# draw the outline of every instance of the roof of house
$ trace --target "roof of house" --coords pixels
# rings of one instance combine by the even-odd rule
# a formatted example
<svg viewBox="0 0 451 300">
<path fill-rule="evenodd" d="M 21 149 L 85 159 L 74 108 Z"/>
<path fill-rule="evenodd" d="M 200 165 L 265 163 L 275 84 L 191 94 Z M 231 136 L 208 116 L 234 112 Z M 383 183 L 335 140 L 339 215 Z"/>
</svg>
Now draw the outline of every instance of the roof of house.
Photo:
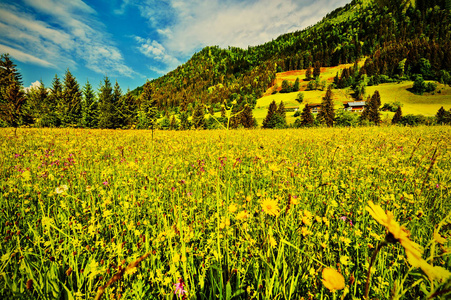
<svg viewBox="0 0 451 300">
<path fill-rule="evenodd" d="M 352 107 L 361 106 L 365 106 L 366 102 L 367 101 L 350 101 L 352 102 L 348 102 L 343 105 L 346 105 Z"/>
</svg>

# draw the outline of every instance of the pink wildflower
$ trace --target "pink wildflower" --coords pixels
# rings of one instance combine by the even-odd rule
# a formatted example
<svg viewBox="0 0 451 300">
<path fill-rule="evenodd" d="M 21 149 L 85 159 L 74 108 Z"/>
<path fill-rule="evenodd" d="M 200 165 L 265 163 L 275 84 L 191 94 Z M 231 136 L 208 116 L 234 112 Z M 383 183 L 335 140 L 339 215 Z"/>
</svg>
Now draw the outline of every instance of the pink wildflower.
<svg viewBox="0 0 451 300">
<path fill-rule="evenodd" d="M 177 283 L 175 285 L 174 283 L 175 289 L 174 294 L 178 295 L 181 298 L 183 298 L 186 293 L 186 290 L 184 290 L 184 284 L 183 279 L 179 278 Z"/>
</svg>

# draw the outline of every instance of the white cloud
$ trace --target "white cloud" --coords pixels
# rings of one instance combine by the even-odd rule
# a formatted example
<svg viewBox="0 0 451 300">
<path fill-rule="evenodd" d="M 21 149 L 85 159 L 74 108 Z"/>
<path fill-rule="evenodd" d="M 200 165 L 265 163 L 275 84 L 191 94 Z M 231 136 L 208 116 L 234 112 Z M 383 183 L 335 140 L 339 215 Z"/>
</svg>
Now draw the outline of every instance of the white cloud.
<svg viewBox="0 0 451 300">
<path fill-rule="evenodd" d="M 25 93 L 27 93 L 31 91 L 33 89 L 37 89 L 41 86 L 41 82 L 39 81 L 34 81 L 36 82 L 32 82 L 30 86 L 23 89 Z"/>
<path fill-rule="evenodd" d="M 27 10 L 20 9 L 13 5 L 6 5 L 0 4 L 0 37 L 5 43 L 18 52 L 32 56 L 40 60 L 26 60 L 33 63 L 41 61 L 40 65 L 47 66 L 41 62 L 51 61 L 53 66 L 63 69 L 67 68 L 76 69 L 79 62 L 84 63 L 86 67 L 96 72 L 103 74 L 107 73 L 112 76 L 124 76 L 133 77 L 134 71 L 125 64 L 121 53 L 111 40 L 105 30 L 105 26 L 95 19 L 96 12 L 89 6 L 80 0 L 24 0 L 24 2 L 34 9 L 40 12 L 40 16 L 45 16 L 46 22 L 39 20 Z M 20 56 L 16 55 L 17 60 L 24 61 L 25 55 Z"/>
<path fill-rule="evenodd" d="M 163 63 L 170 69 L 175 68 L 181 62 L 176 58 L 168 53 L 162 44 L 161 44 L 155 40 L 140 38 L 142 37 L 135 37 L 135 39 L 139 45 L 137 48 L 141 53 L 150 58 Z M 154 68 L 153 71 L 156 71 Z M 161 71 L 157 71 L 159 73 Z"/>
<path fill-rule="evenodd" d="M 178 0 L 170 0 L 160 1 L 167 9 L 156 6 L 156 0 L 147 0 L 139 5 L 142 15 L 148 19 L 151 26 L 156 27 L 160 37 L 159 41 L 165 48 L 168 53 L 177 57 L 189 55 L 201 48 L 208 45 L 217 45 L 221 47 L 234 46 L 245 48 L 270 41 L 282 34 L 302 29 L 319 21 L 329 12 L 342 5 L 346 4 L 350 0 L 267 0 L 251 1 L 229 0 L 211 0 L 207 1 L 199 0 L 186 1 Z"/>
<path fill-rule="evenodd" d="M 14 48 L 12 48 L 2 44 L 0 44 L 0 53 L 9 53 L 13 58 L 23 62 L 29 62 L 38 65 L 46 67 L 55 67 L 53 64 L 41 59 L 31 55 L 23 52 Z"/>
</svg>

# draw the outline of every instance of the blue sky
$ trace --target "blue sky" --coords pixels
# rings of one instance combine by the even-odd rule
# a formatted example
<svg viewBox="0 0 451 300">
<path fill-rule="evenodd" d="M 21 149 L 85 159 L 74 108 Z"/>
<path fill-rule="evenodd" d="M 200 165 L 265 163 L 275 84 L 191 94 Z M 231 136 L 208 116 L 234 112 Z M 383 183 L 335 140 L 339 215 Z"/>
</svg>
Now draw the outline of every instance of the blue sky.
<svg viewBox="0 0 451 300">
<path fill-rule="evenodd" d="M 88 81 L 97 89 L 106 74 L 113 82 L 117 80 L 123 91 L 142 85 L 148 79 L 160 77 L 185 62 L 196 52 L 207 46 L 217 45 L 224 48 L 233 46 L 245 48 L 264 43 L 276 38 L 281 34 L 302 29 L 319 21 L 329 12 L 350 2 L 350 0 L 255 0 L 248 1 L 232 0 L 141 0 L 20 0 L 10 1 L 0 0 L 0 53 L 9 53 L 13 60 L 18 66 L 23 78 L 25 88 L 42 79 L 45 86 L 49 87 L 56 73 L 62 79 L 68 67 L 82 87 Z"/>
</svg>

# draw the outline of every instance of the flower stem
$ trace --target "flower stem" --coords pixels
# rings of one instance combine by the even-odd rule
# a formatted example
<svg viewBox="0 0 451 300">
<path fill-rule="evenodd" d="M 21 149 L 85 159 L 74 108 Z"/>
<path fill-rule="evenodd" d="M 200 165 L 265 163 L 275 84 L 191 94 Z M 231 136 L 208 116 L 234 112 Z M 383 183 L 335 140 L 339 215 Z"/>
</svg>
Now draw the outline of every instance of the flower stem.
<svg viewBox="0 0 451 300">
<path fill-rule="evenodd" d="M 387 245 L 387 243 L 385 241 L 380 243 L 373 253 L 370 264 L 368 270 L 367 274 L 367 278 L 365 286 L 365 292 L 364 299 L 368 299 L 369 288 L 369 284 L 371 273 L 371 268 L 376 258 L 377 254 L 383 246 Z"/>
</svg>

